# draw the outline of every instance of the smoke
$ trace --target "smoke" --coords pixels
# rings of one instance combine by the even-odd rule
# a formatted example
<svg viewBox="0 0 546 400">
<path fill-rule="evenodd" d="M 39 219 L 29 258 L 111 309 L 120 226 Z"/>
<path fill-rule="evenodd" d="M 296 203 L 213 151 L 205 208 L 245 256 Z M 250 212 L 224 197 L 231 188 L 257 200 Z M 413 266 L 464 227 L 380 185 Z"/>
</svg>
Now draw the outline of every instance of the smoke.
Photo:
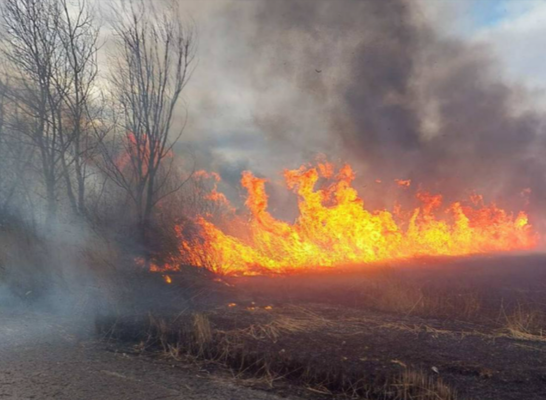
<svg viewBox="0 0 546 400">
<path fill-rule="evenodd" d="M 265 76 L 290 81 L 318 103 L 313 114 L 324 119 L 327 112 L 327 130 L 340 158 L 361 161 L 369 174 L 388 179 L 409 178 L 429 186 L 434 185 L 448 193 L 466 188 L 485 191 L 495 197 L 507 199 L 529 187 L 543 201 L 544 174 L 543 117 L 536 112 L 518 109 L 525 95 L 520 88 L 511 87 L 502 80 L 493 57 L 486 47 L 440 36 L 426 21 L 420 19 L 415 5 L 399 0 L 383 1 L 350 1 L 332 2 L 286 1 L 264 2 L 256 15 L 259 21 L 254 47 L 260 53 L 259 58 L 267 58 L 266 53 L 275 54 L 276 61 L 266 67 Z M 280 110 L 269 109 L 258 116 L 267 134 L 285 141 L 287 137 L 284 126 L 289 126 L 294 135 L 303 135 L 304 140 L 290 140 L 288 145 L 314 143 L 314 134 L 298 128 L 298 123 L 304 126 L 309 123 L 297 113 L 300 93 L 292 96 L 286 95 Z M 291 69 L 279 67 L 289 63 L 300 67 Z"/>
<path fill-rule="evenodd" d="M 485 44 L 458 38 L 440 31 L 430 20 L 430 10 L 423 9 L 421 3 L 402 0 L 315 0 L 278 0 L 274 1 L 228 1 L 209 3 L 184 2 L 182 8 L 194 18 L 199 29 L 200 45 L 199 64 L 186 95 L 189 117 L 186 136 L 180 147 L 192 148 L 201 166 L 229 171 L 230 183 L 235 182 L 240 171 L 245 168 L 276 179 L 278 171 L 310 161 L 321 152 L 334 161 L 346 161 L 354 165 L 362 181 L 408 179 L 428 190 L 442 192 L 449 198 L 460 198 L 473 191 L 485 194 L 488 199 L 516 208 L 523 207 L 522 191 L 530 187 L 530 203 L 537 214 L 546 199 L 544 176 L 544 116 L 532 106 L 536 100 L 524 88 L 508 82 L 492 50 Z"/>
</svg>

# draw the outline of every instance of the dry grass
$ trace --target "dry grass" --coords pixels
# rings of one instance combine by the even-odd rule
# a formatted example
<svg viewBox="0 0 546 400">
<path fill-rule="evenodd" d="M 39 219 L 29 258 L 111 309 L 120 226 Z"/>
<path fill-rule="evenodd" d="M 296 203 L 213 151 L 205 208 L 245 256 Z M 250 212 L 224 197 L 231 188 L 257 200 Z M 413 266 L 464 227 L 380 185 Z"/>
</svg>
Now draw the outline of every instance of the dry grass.
<svg viewBox="0 0 546 400">
<path fill-rule="evenodd" d="M 390 312 L 407 315 L 432 316 L 438 317 L 453 316 L 460 318 L 470 319 L 478 315 L 482 307 L 481 299 L 475 292 L 460 292 L 454 291 L 450 293 L 442 292 L 437 290 L 425 289 L 413 283 L 393 278 L 389 279 L 380 281 L 375 287 L 377 294 L 374 299 L 375 307 L 381 311 Z"/>
<path fill-rule="evenodd" d="M 385 392 L 385 399 L 400 400 L 456 400 L 457 396 L 456 392 L 444 383 L 441 379 L 430 376 L 421 371 L 406 370 L 402 375 L 395 379 L 393 383 L 388 386 Z"/>
<path fill-rule="evenodd" d="M 382 311 L 384 311 L 407 314 L 421 311 L 426 307 L 425 304 L 428 303 L 425 299 L 421 289 L 417 287 L 409 285 L 397 280 L 392 280 L 389 282 L 384 282 L 379 291 L 379 295 L 377 298 L 377 307 Z"/>
<path fill-rule="evenodd" d="M 453 400 L 457 398 L 454 392 L 440 380 L 418 371 L 406 371 L 396 377 L 375 378 L 372 382 L 362 376 L 361 371 L 343 370 L 344 367 L 295 358 L 290 351 L 269 351 L 267 346 L 253 346 L 257 342 L 274 342 L 286 335 L 312 335 L 314 331 L 320 330 L 335 323 L 308 310 L 294 307 L 281 313 L 269 313 L 264 316 L 262 323 L 257 322 L 245 329 L 233 329 L 226 331 L 214 329 L 206 313 L 187 313 L 169 321 L 149 315 L 149 325 L 147 337 L 139 346 L 143 349 L 149 349 L 158 344 L 166 356 L 179 360 L 201 360 L 215 363 L 229 368 L 237 378 L 271 387 L 279 380 L 288 379 L 307 388 L 310 392 L 333 395 L 341 394 L 349 398 L 363 398 L 381 400 Z"/>
<path fill-rule="evenodd" d="M 208 346 L 212 343 L 213 337 L 211 326 L 208 318 L 205 314 L 201 313 L 197 313 L 193 315 L 193 343 L 195 344 L 196 348 L 197 355 L 201 356 L 205 354 Z"/>
<path fill-rule="evenodd" d="M 504 327 L 512 337 L 525 340 L 546 340 L 545 332 L 546 322 L 546 318 L 543 312 L 523 305 L 520 303 L 510 314 L 506 314 L 503 309 L 502 311 L 505 321 Z"/>
<path fill-rule="evenodd" d="M 267 339 L 275 343 L 279 337 L 284 334 L 301 333 L 305 333 L 309 334 L 316 330 L 318 330 L 330 325 L 331 321 L 315 313 L 300 307 L 288 307 L 289 315 L 274 312 L 268 313 L 271 319 L 269 322 L 253 324 L 247 328 L 233 332 L 234 333 L 244 335 L 258 340 Z M 286 312 L 286 308 L 283 310 Z"/>
<path fill-rule="evenodd" d="M 197 357 L 209 359 L 216 358 L 216 351 L 214 341 L 213 331 L 208 316 L 203 313 L 190 313 L 186 314 L 182 314 L 173 320 L 167 320 L 163 318 L 158 318 L 149 313 L 147 327 L 145 338 L 141 341 L 137 347 L 141 350 L 146 350 L 153 347 L 158 344 L 166 354 L 175 359 L 179 359 L 188 356 Z M 115 331 L 112 336 L 116 336 Z"/>
</svg>

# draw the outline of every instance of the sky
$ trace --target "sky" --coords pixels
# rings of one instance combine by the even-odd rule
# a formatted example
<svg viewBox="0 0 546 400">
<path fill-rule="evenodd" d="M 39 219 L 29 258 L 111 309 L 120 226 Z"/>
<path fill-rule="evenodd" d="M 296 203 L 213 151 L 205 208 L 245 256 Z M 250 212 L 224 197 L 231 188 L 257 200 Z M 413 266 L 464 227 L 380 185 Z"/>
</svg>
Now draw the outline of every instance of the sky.
<svg viewBox="0 0 546 400">
<path fill-rule="evenodd" d="M 546 53 L 543 49 L 546 42 L 546 0 L 423 0 L 422 3 L 427 10 L 432 21 L 447 35 L 454 35 L 490 45 L 500 61 L 500 65 L 503 70 L 512 81 L 525 84 L 527 88 L 533 91 L 542 92 L 546 87 Z"/>
</svg>

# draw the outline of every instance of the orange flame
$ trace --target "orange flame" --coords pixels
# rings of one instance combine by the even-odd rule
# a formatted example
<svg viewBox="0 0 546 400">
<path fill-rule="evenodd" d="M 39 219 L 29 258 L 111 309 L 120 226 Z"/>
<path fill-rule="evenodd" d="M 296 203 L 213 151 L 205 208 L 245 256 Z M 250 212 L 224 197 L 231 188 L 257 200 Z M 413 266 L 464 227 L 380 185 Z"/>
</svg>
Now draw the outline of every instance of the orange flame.
<svg viewBox="0 0 546 400">
<path fill-rule="evenodd" d="M 521 211 L 516 217 L 492 204 L 484 205 L 482 196 L 474 196 L 467 202 L 457 202 L 443 207 L 443 196 L 421 192 L 416 193 L 421 206 L 404 211 L 398 203 L 392 213 L 385 210 L 369 211 L 353 186 L 354 172 L 348 164 L 337 169 L 331 163 L 321 163 L 314 167 L 302 167 L 284 172 L 286 187 L 298 195 L 299 217 L 292 223 L 278 220 L 268 212 L 268 196 L 265 188 L 266 180 L 244 171 L 241 182 L 248 194 L 245 204 L 252 215 L 248 222 L 241 223 L 242 217 L 232 217 L 229 226 L 244 226 L 248 232 L 227 233 L 201 215 L 195 219 L 201 233 L 198 237 L 186 238 L 180 225 L 177 229 L 181 258 L 170 263 L 169 270 L 177 264 L 189 264 L 207 268 L 221 274 L 248 275 L 267 273 L 287 273 L 292 271 L 313 269 L 421 256 L 462 255 L 530 249 L 537 247 L 539 236 L 529 224 L 527 215 Z M 331 180 L 330 184 L 320 189 L 315 189 L 320 178 Z M 401 186 L 408 187 L 411 181 L 397 181 Z M 216 194 L 208 200 L 217 200 Z M 227 201 L 223 196 L 219 201 Z"/>
<path fill-rule="evenodd" d="M 404 187 L 410 187 L 411 185 L 411 180 L 406 180 L 396 179 L 395 181 L 399 186 Z"/>
<path fill-rule="evenodd" d="M 162 149 L 159 140 L 152 138 L 146 133 L 136 135 L 132 132 L 128 132 L 123 139 L 121 152 L 114 161 L 114 163 L 118 170 L 127 173 L 129 169 L 142 175 L 146 175 L 148 172 L 148 167 L 151 160 L 156 162 Z M 173 157 L 173 153 L 170 149 L 166 154 L 167 157 Z"/>
<path fill-rule="evenodd" d="M 212 172 L 208 172 L 204 170 L 198 170 L 193 174 L 193 178 L 197 180 L 213 180 L 213 186 L 208 193 L 203 194 L 204 199 L 223 205 L 229 208 L 231 208 L 229 201 L 226 196 L 222 193 L 218 191 L 218 183 L 222 180 L 218 173 Z"/>
</svg>

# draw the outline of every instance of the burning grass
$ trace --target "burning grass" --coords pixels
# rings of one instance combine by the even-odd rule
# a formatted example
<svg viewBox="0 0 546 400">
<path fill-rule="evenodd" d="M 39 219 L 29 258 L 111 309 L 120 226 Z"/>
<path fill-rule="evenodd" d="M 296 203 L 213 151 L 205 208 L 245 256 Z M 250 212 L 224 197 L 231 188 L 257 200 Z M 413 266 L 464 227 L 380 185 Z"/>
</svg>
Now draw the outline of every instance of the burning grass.
<svg viewBox="0 0 546 400">
<path fill-rule="evenodd" d="M 498 207 L 494 203 L 486 204 L 481 196 L 473 195 L 467 200 L 444 205 L 444 196 L 411 189 L 411 181 L 400 181 L 402 190 L 410 190 L 415 199 L 404 206 L 397 201 L 391 210 L 369 210 L 353 186 L 355 174 L 349 164 L 338 168 L 329 162 L 320 162 L 313 166 L 303 166 L 298 169 L 284 171 L 286 187 L 297 195 L 299 216 L 291 223 L 276 219 L 268 210 L 267 180 L 256 177 L 249 172 L 244 172 L 241 181 L 248 194 L 246 202 L 247 212 L 237 212 L 216 189 L 220 178 L 217 174 L 198 173 L 198 179 L 214 178 L 214 185 L 210 193 L 203 196 L 203 201 L 217 203 L 225 212 L 220 214 L 208 213 L 197 215 L 188 223 L 179 224 L 175 229 L 179 240 L 178 253 L 171 256 L 167 263 L 156 263 L 151 269 L 161 271 L 176 270 L 180 264 L 188 264 L 203 267 L 224 275 L 286 274 L 301 271 L 311 272 L 323 268 L 335 270 L 345 265 L 428 256 L 454 256 L 533 249 L 537 246 L 539 237 L 523 211 L 514 214 Z"/>
</svg>

